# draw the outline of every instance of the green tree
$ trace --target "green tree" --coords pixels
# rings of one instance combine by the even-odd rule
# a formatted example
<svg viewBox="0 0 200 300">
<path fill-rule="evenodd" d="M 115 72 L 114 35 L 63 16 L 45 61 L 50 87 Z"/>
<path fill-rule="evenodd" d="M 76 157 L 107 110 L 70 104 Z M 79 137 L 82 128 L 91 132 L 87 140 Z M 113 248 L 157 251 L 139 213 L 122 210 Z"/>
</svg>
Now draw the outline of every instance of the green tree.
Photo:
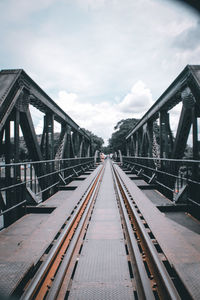
<svg viewBox="0 0 200 300">
<path fill-rule="evenodd" d="M 92 150 L 93 154 L 94 154 L 96 150 L 102 151 L 102 145 L 104 144 L 104 140 L 100 137 L 99 137 L 88 130 L 87 130 L 83 128 L 80 128 L 84 131 L 91 137 Z"/>
<path fill-rule="evenodd" d="M 126 137 L 128 133 L 132 130 L 135 125 L 139 120 L 134 118 L 130 118 L 126 119 L 123 119 L 118 122 L 114 128 L 115 132 L 114 132 L 109 140 L 109 148 L 113 151 L 111 152 L 115 152 L 121 149 L 122 155 L 126 155 Z"/>
</svg>

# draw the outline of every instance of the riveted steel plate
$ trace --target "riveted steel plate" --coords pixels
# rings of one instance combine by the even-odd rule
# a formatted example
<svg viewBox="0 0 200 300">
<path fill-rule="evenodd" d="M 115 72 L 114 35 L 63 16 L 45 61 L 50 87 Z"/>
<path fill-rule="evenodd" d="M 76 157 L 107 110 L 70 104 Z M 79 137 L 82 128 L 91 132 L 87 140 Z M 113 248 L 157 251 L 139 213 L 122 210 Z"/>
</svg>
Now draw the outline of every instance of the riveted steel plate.
<svg viewBox="0 0 200 300">
<path fill-rule="evenodd" d="M 148 197 L 138 188 L 118 166 L 115 166 L 136 204 L 153 233 L 169 262 L 179 276 L 182 282 L 190 293 L 193 299 L 199 299 L 200 289 L 200 240 L 198 232 L 199 232 L 200 223 L 196 220 L 192 219 L 189 215 L 185 215 L 183 212 L 179 213 L 164 213 L 160 212 Z"/>
<path fill-rule="evenodd" d="M 50 200 L 51 204 L 55 203 L 59 201 L 63 203 L 55 209 L 51 214 L 30 214 L 26 215 L 10 226 L 0 232 L 0 281 L 1 291 L 5 291 L 9 294 L 11 294 L 13 289 L 16 288 L 21 278 L 23 278 L 30 268 L 37 263 L 40 258 L 53 240 L 55 236 L 72 211 L 74 207 L 88 188 L 98 171 L 98 167 L 93 173 L 89 175 L 75 191 L 69 196 L 67 191 L 61 191 L 51 197 Z M 48 199 L 47 202 L 44 202 L 39 206 L 44 207 L 48 207 Z"/>
<path fill-rule="evenodd" d="M 88 229 L 81 253 L 74 276 L 72 286 L 70 290 L 69 299 L 83 299 L 88 300 L 105 299 L 134 299 L 132 282 L 131 282 L 124 242 L 123 233 L 121 225 L 119 212 L 114 189 L 110 164 L 106 162 L 106 167 L 104 175 L 90 223 Z"/>
<path fill-rule="evenodd" d="M 0 262 L 0 279 L 1 277 L 0 287 L 1 293 L 5 295 L 9 295 L 13 291 L 16 286 L 16 283 L 19 283 L 23 277 L 24 273 L 26 273 L 27 269 L 27 264 L 23 262 Z"/>
<path fill-rule="evenodd" d="M 189 291 L 192 295 L 193 299 L 194 299 L 198 300 L 200 296 L 200 284 L 199 286 L 200 278 L 200 264 L 190 263 L 186 264 L 181 264 L 179 267 L 180 271 L 180 275 L 181 279 L 183 276 L 185 280 L 185 283 L 187 283 L 187 286 Z M 187 271 L 188 277 L 184 276 Z"/>
<path fill-rule="evenodd" d="M 79 284 L 75 284 L 72 290 L 69 295 L 69 299 L 72 300 L 125 300 L 131 300 L 135 299 L 133 293 L 129 287 L 124 285 L 120 283 L 108 283 L 110 284 L 104 283 L 95 283 L 91 282 L 86 285 L 83 286 Z"/>
<path fill-rule="evenodd" d="M 124 244 L 123 240 L 87 240 L 84 245 L 79 261 L 78 265 L 79 267 L 75 273 L 74 282 L 104 282 L 108 283 L 109 282 L 116 283 L 128 282 L 130 279 L 128 268 L 127 258 L 126 257 Z"/>
</svg>

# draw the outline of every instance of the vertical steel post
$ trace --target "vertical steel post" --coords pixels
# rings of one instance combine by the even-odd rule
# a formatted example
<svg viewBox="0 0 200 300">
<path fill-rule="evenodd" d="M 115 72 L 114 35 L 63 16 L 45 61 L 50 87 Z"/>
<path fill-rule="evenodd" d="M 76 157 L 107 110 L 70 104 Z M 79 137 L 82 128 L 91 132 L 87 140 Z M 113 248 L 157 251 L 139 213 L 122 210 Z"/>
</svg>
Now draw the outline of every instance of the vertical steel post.
<svg viewBox="0 0 200 300">
<path fill-rule="evenodd" d="M 192 109 L 192 120 L 193 128 L 192 126 L 193 132 L 192 131 L 193 136 L 192 134 L 193 142 L 193 158 L 194 160 L 199 159 L 198 138 L 198 131 L 197 120 L 196 113 L 196 109 L 195 105 Z"/>
<path fill-rule="evenodd" d="M 79 157 L 79 135 L 77 131 L 74 131 L 73 135 L 74 147 L 75 153 L 75 157 Z"/>
<path fill-rule="evenodd" d="M 149 143 L 148 148 L 148 157 L 152 157 L 153 155 L 152 151 L 153 149 L 153 122 L 151 121 L 150 120 L 147 124 L 147 134 Z"/>
<path fill-rule="evenodd" d="M 6 164 L 10 164 L 11 162 L 11 150 L 10 131 L 10 119 L 8 119 L 5 125 L 5 162 Z M 5 178 L 6 182 L 6 186 L 12 185 L 11 184 L 11 169 L 8 165 L 5 169 L 5 173 L 6 177 Z M 5 208 L 7 209 L 11 207 L 12 195 L 11 191 L 7 189 L 6 194 L 6 204 Z M 10 213 L 8 213 L 4 215 L 4 225 L 5 227 L 9 226 L 12 222 L 11 218 L 10 217 Z"/>
<path fill-rule="evenodd" d="M 65 140 L 64 149 L 64 157 L 66 158 L 70 158 L 71 156 L 71 127 L 67 125 L 66 127 L 66 131 L 67 137 Z"/>
<path fill-rule="evenodd" d="M 127 156 L 130 156 L 130 143 L 129 139 L 127 140 L 126 141 L 126 148 Z"/>
<path fill-rule="evenodd" d="M 79 157 L 83 157 L 83 151 L 84 137 L 83 136 L 79 136 Z"/>
<path fill-rule="evenodd" d="M 20 142 L 19 136 L 20 116 L 20 112 L 16 107 L 14 113 L 15 113 L 14 118 L 14 162 L 17 163 L 19 162 Z M 20 186 L 13 189 L 12 201 L 12 205 L 15 205 L 23 200 L 23 195 L 22 186 Z M 14 183 L 17 184 L 20 182 L 21 178 L 20 174 L 21 170 L 20 165 L 18 165 L 14 167 Z M 21 216 L 22 212 L 22 209 L 23 208 L 19 207 L 12 211 L 13 218 L 16 220 Z"/>
<path fill-rule="evenodd" d="M 45 151 L 45 156 L 47 160 L 52 160 L 54 157 L 54 115 L 49 113 L 47 113 L 45 117 L 45 128 L 46 134 Z"/>
<path fill-rule="evenodd" d="M 134 145 L 133 136 L 132 134 L 130 141 L 130 156 L 132 156 L 134 151 Z"/>
<path fill-rule="evenodd" d="M 160 158 L 163 158 L 163 125 L 162 127 L 163 121 L 163 116 L 162 112 L 159 112 L 159 126 L 160 124 L 159 136 L 160 152 Z"/>
<path fill-rule="evenodd" d="M 161 158 L 166 157 L 164 158 L 169 158 L 169 137 L 168 139 L 169 131 L 169 113 L 166 112 L 168 111 L 161 111 L 160 114 L 160 156 Z"/>
</svg>

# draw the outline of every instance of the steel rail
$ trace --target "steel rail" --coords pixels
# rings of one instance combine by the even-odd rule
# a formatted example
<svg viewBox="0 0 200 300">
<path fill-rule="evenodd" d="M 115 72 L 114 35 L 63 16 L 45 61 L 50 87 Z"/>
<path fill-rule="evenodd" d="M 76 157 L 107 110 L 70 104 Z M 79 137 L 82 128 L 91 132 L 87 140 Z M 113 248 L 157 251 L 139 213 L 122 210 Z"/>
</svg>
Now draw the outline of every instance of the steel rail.
<svg viewBox="0 0 200 300">
<path fill-rule="evenodd" d="M 79 216 L 81 220 L 82 215 L 82 213 L 80 217 L 80 214 L 86 202 L 88 204 L 89 201 L 92 195 L 101 173 L 102 169 L 101 167 L 101 169 L 95 177 L 92 182 L 89 186 L 87 192 L 83 195 L 76 212 L 71 218 L 61 233 L 57 241 L 52 247 L 49 253 L 47 258 L 35 275 L 32 279 L 30 283 L 20 299 L 23 300 L 38 299 L 42 299 L 41 297 L 37 299 L 38 291 L 41 287 L 41 286 L 51 269 L 58 255 L 60 250 L 67 239 L 71 241 L 73 235 L 76 229 L 76 228 L 73 229 L 73 233 L 72 235 L 71 230 L 76 221 Z M 63 259 L 63 256 L 60 257 Z"/>
<path fill-rule="evenodd" d="M 142 300 L 142 299 L 155 300 L 150 283 L 150 281 L 147 275 L 141 255 L 135 238 L 134 235 L 132 227 L 129 219 L 123 199 L 120 190 L 117 175 L 113 167 L 112 169 L 113 173 L 113 177 L 114 183 L 119 201 L 121 210 L 125 224 L 126 228 L 126 232 L 128 236 L 129 242 L 129 247 L 131 247 L 131 253 L 132 255 L 135 259 L 135 265 L 136 265 L 139 276 L 139 287 L 137 284 L 137 290 L 139 299 Z"/>
<path fill-rule="evenodd" d="M 100 186 L 104 171 L 104 168 L 103 168 L 97 179 L 96 184 L 92 192 L 90 199 L 81 219 L 81 220 L 78 226 L 79 229 L 76 230 L 72 240 L 70 244 L 69 245 L 66 255 L 64 257 L 61 265 L 52 284 L 51 288 L 48 294 L 47 295 L 46 300 L 56 300 L 66 274 L 68 268 L 73 256 L 74 251 L 78 242 L 79 241 L 82 230 L 87 218 L 90 213 L 91 207 L 93 206 L 97 196 Z"/>
<path fill-rule="evenodd" d="M 126 199 L 126 203 L 129 207 L 136 222 L 143 239 L 151 256 L 151 259 L 158 272 L 159 276 L 165 290 L 166 295 L 166 299 L 179 300 L 181 299 L 169 275 L 163 264 L 160 259 L 154 246 L 150 239 L 150 238 L 145 228 L 143 223 L 136 210 L 136 209 L 130 199 L 130 197 L 127 192 L 125 187 L 125 183 L 122 180 L 115 166 L 114 169 L 120 188 L 123 190 L 124 195 Z"/>
</svg>

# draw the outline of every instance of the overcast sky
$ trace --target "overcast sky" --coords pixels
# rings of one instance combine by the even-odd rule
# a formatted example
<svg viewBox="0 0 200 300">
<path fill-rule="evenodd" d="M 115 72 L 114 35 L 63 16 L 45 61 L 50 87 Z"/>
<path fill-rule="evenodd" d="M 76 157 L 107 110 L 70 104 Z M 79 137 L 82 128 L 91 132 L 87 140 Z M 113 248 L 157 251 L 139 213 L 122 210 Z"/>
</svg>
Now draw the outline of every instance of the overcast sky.
<svg viewBox="0 0 200 300">
<path fill-rule="evenodd" d="M 0 32 L 1 39 L 0 46 L 0 69 L 23 68 L 70 117 L 74 119 L 79 125 L 108 140 L 117 122 L 122 119 L 132 117 L 140 118 L 145 112 L 158 98 L 183 69 L 188 64 L 200 64 L 200 25 L 199 16 L 184 6 L 169 0 L 31 0 L 0 0 L 0 17 L 1 21 Z M 41 132 L 41 125 L 40 114 L 33 112 L 34 120 L 37 128 L 37 132 Z"/>
</svg>

